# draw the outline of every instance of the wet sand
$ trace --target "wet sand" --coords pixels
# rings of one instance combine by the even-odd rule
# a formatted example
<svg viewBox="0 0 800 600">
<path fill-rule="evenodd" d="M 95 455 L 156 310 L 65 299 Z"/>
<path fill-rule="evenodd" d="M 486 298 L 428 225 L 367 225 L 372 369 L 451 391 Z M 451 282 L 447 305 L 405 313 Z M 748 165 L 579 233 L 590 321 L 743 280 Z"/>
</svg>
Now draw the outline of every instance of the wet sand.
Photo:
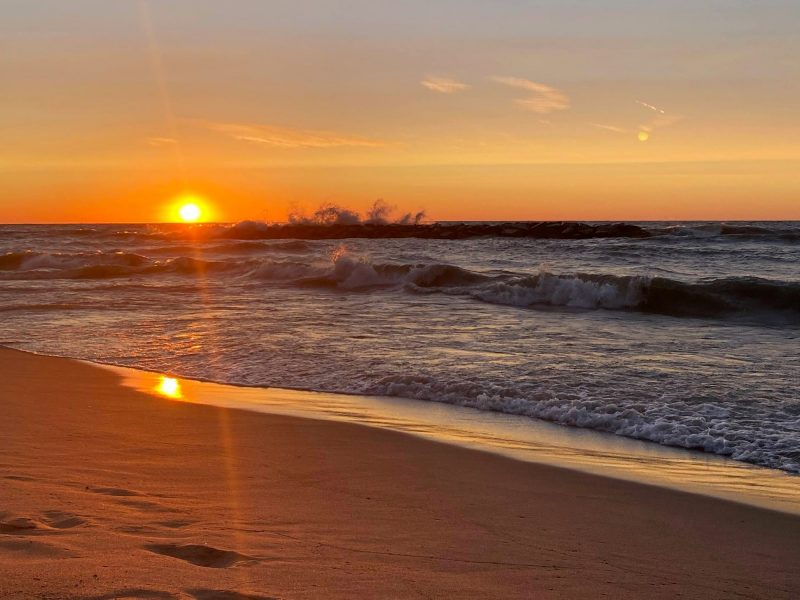
<svg viewBox="0 0 800 600">
<path fill-rule="evenodd" d="M 83 363 L 0 349 L 0 598 L 171 598 L 240 600 L 250 598 L 784 598 L 800 598 L 800 517 L 717 499 L 534 464 L 382 430 L 350 424 L 197 405 L 152 396 L 122 386 L 118 374 Z"/>
</svg>

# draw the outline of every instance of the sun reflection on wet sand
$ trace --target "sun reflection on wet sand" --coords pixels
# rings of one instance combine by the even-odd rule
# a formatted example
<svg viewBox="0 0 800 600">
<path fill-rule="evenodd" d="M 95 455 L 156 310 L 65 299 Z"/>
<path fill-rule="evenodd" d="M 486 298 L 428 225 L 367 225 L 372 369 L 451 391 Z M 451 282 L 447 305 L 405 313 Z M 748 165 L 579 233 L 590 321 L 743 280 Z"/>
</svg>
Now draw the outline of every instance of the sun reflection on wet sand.
<svg viewBox="0 0 800 600">
<path fill-rule="evenodd" d="M 183 395 L 180 383 L 176 378 L 161 376 L 155 389 L 159 394 L 174 399 L 182 399 Z"/>
<path fill-rule="evenodd" d="M 780 471 L 758 467 L 719 456 L 677 448 L 672 448 L 584 429 L 572 428 L 515 416 L 480 412 L 468 408 L 393 398 L 358 396 L 269 388 L 238 387 L 171 377 L 145 371 L 101 365 L 123 377 L 123 385 L 145 392 L 193 403 L 299 417 L 343 421 L 409 433 L 430 439 L 494 452 L 522 460 L 547 464 L 713 496 L 793 513 L 800 514 L 800 499 L 795 476 Z M 231 427 L 229 411 L 218 411 L 220 440 L 224 449 L 221 458 L 233 504 L 230 519 L 236 523 L 241 510 L 236 476 L 236 436 Z"/>
</svg>

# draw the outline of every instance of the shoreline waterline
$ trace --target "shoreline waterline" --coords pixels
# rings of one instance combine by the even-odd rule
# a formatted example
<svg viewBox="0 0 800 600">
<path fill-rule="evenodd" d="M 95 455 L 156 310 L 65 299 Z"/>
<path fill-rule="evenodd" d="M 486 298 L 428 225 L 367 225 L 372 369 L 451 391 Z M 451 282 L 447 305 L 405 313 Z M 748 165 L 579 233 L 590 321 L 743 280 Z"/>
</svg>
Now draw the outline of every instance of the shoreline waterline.
<svg viewBox="0 0 800 600">
<path fill-rule="evenodd" d="M 434 441 L 497 454 L 515 459 L 723 499 L 783 512 L 800 515 L 800 477 L 779 470 L 753 465 L 710 453 L 671 447 L 592 430 L 561 425 L 532 418 L 480 410 L 443 403 L 419 401 L 396 397 L 354 395 L 270 387 L 242 386 L 204 381 L 133 368 L 80 360 L 85 363 L 111 371 L 122 378 L 122 385 L 141 392 L 178 401 L 263 413 L 344 422 L 409 434 Z"/>
</svg>

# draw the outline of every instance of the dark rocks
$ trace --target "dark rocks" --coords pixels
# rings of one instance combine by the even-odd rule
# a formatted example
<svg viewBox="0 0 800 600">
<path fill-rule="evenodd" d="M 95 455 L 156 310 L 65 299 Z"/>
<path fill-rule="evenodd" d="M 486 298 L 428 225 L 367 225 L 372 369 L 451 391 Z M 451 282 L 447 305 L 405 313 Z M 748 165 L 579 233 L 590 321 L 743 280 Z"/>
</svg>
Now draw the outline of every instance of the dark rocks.
<svg viewBox="0 0 800 600">
<path fill-rule="evenodd" d="M 595 225 L 577 222 L 507 222 L 503 223 L 444 223 L 422 224 L 372 224 L 364 223 L 343 225 L 287 224 L 266 225 L 260 223 L 256 226 L 244 227 L 235 226 L 220 234 L 220 237 L 235 239 L 337 239 L 358 238 L 381 239 L 408 238 L 435 239 L 470 239 L 484 237 L 551 239 L 630 238 L 644 238 L 652 235 L 645 229 L 635 225 L 623 223 L 605 223 Z"/>
</svg>

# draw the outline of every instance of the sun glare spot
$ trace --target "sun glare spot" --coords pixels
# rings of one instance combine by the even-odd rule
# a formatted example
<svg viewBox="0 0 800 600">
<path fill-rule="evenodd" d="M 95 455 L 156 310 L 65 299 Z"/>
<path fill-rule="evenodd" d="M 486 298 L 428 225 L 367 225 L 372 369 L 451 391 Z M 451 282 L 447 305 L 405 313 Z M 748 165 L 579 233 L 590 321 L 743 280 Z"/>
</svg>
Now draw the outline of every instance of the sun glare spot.
<svg viewBox="0 0 800 600">
<path fill-rule="evenodd" d="M 640 131 L 637 137 L 640 142 L 644 142 L 648 141 L 650 136 L 649 132 L 645 131 Z"/>
<path fill-rule="evenodd" d="M 179 214 L 181 219 L 185 222 L 194 222 L 198 220 L 201 216 L 202 212 L 199 206 L 195 203 L 190 202 L 182 205 L 179 210 Z"/>
<path fill-rule="evenodd" d="M 178 380 L 171 377 L 161 376 L 158 384 L 155 389 L 158 393 L 169 398 L 178 399 L 182 398 L 182 392 L 180 384 Z"/>
</svg>

